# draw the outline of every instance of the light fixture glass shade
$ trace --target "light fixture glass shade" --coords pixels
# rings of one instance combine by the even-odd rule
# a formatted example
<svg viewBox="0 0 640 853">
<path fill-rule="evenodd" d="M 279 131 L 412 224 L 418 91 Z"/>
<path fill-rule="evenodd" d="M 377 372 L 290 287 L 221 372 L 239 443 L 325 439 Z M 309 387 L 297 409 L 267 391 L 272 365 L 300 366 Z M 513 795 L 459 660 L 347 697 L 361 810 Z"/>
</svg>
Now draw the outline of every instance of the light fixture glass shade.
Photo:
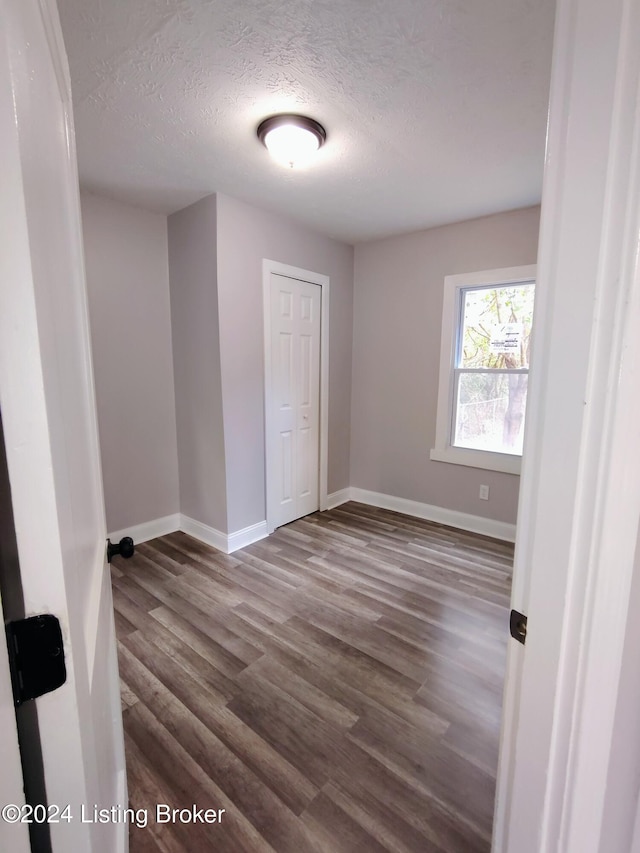
<svg viewBox="0 0 640 853">
<path fill-rule="evenodd" d="M 259 137 L 273 158 L 280 163 L 291 168 L 304 166 L 310 161 L 315 153 L 325 141 L 326 133 L 321 125 L 314 120 L 303 116 L 289 115 L 280 115 L 265 119 L 258 128 L 257 132 Z"/>
</svg>

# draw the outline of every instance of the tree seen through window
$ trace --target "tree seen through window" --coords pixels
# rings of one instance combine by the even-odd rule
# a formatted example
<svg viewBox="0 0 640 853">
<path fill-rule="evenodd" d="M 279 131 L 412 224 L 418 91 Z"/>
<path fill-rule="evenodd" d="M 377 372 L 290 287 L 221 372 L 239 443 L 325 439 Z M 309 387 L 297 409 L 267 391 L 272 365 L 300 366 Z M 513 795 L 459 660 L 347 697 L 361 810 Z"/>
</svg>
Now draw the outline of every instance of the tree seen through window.
<svg viewBox="0 0 640 853">
<path fill-rule="evenodd" d="M 455 446 L 513 454 L 521 454 L 526 403 L 535 286 L 533 282 L 487 287 L 462 289 L 457 348 L 453 440 Z"/>
</svg>

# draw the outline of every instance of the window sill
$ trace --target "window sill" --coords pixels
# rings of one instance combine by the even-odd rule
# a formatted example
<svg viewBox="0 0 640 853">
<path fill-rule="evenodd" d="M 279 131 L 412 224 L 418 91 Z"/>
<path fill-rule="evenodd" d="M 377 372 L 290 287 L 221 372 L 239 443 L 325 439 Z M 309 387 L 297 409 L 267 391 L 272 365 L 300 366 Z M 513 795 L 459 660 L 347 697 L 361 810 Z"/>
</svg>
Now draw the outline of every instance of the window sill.
<svg viewBox="0 0 640 853">
<path fill-rule="evenodd" d="M 507 473 L 520 476 L 521 466 L 521 457 L 507 454 L 453 447 L 443 449 L 435 448 L 430 451 L 430 460 Z"/>
</svg>

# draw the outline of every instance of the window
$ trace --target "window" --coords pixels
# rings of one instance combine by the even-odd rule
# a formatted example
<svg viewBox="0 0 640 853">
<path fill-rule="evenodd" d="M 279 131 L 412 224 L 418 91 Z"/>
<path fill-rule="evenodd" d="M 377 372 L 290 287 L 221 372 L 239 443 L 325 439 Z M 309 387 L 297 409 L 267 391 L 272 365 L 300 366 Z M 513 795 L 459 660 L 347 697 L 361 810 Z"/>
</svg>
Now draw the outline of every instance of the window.
<svg viewBox="0 0 640 853">
<path fill-rule="evenodd" d="M 524 430 L 535 285 L 535 265 L 446 277 L 445 281 L 436 440 L 436 445 L 430 459 L 519 474 Z"/>
</svg>

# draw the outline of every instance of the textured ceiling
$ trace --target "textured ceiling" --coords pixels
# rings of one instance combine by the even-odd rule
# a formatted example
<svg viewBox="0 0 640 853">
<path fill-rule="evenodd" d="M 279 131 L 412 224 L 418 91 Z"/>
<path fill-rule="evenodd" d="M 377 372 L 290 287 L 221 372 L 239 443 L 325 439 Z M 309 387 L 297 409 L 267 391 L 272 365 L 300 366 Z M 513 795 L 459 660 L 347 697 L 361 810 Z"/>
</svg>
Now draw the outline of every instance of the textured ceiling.
<svg viewBox="0 0 640 853">
<path fill-rule="evenodd" d="M 159 212 L 170 213 L 216 190 L 295 217 L 324 233 L 352 242 L 418 229 L 537 203 L 541 190 L 554 8 L 551 0 L 165 0 L 58 0 L 71 71 L 80 173 L 84 187 Z M 329 137 L 312 168 L 289 172 L 272 161 L 255 136 L 255 127 L 266 115 L 282 111 L 304 112 L 324 123 Z"/>
</svg>

